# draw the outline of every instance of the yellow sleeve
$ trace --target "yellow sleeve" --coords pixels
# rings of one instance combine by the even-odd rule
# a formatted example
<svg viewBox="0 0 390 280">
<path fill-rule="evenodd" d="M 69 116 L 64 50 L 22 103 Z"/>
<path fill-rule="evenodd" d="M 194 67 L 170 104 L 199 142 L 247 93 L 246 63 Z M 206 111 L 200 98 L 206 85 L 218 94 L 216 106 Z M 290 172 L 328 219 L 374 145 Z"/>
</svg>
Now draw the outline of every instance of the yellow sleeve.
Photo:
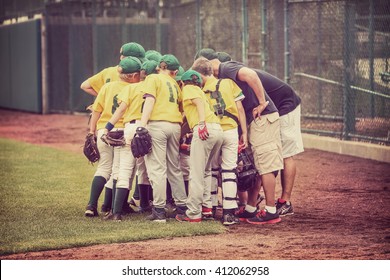
<svg viewBox="0 0 390 280">
<path fill-rule="evenodd" d="M 106 89 L 107 88 L 103 86 L 99 92 L 98 91 L 98 95 L 95 100 L 92 107 L 93 110 L 101 113 L 104 109 L 105 101 Z"/>
</svg>

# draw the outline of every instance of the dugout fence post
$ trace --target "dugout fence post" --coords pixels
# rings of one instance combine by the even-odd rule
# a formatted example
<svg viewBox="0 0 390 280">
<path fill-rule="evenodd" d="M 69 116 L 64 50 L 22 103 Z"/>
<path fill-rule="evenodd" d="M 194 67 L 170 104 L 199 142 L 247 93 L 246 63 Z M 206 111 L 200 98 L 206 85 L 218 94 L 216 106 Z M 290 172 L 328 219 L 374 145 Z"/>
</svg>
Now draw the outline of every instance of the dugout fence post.
<svg viewBox="0 0 390 280">
<path fill-rule="evenodd" d="M 74 29 L 73 20 L 73 15 L 72 2 L 68 2 L 65 4 L 66 14 L 68 15 L 68 19 L 69 25 L 67 26 L 68 30 L 68 44 L 67 48 L 68 56 L 68 78 L 69 76 L 68 85 L 68 98 L 69 96 L 68 104 L 68 108 L 71 113 L 75 112 L 74 111 L 74 104 L 72 91 L 73 87 L 74 80 L 73 79 L 73 70 L 74 66 L 73 55 L 71 51 L 69 50 L 72 50 L 74 45 L 74 36 L 73 27 Z"/>
<path fill-rule="evenodd" d="M 97 47 L 98 47 L 97 40 L 97 18 L 96 20 L 97 9 L 96 0 L 92 0 L 92 24 L 91 28 L 92 34 L 92 53 L 93 69 L 93 73 L 97 73 L 98 71 L 98 66 Z"/>
<path fill-rule="evenodd" d="M 284 79 L 286 83 L 290 83 L 290 59 L 289 38 L 289 2 L 290 1 L 286 0 L 284 2 Z"/>
<path fill-rule="evenodd" d="M 322 42 L 322 14 L 323 10 L 322 7 L 322 3 L 318 0 L 317 7 L 317 76 L 320 77 L 322 76 L 322 52 L 321 48 Z M 322 85 L 321 81 L 317 81 L 317 111 L 318 116 L 322 115 L 323 107 Z"/>
<path fill-rule="evenodd" d="M 155 47 L 158 52 L 161 52 L 161 31 L 160 14 L 160 1 L 156 1 L 155 5 L 156 23 L 156 27 L 155 25 L 156 31 L 156 45 Z"/>
<path fill-rule="evenodd" d="M 268 58 L 267 39 L 268 41 L 267 24 L 267 13 L 268 5 L 267 0 L 262 0 L 261 3 L 261 24 L 262 28 L 261 33 L 262 46 L 263 46 L 262 53 L 262 70 L 267 71 Z"/>
<path fill-rule="evenodd" d="M 249 63 L 248 62 L 248 17 L 247 2 L 246 0 L 242 0 L 242 45 L 242 62 L 245 64 Z"/>
<path fill-rule="evenodd" d="M 197 0 L 196 3 L 196 31 L 195 29 L 196 35 L 196 52 L 198 52 L 202 47 L 202 36 L 201 17 L 201 8 L 202 2 L 201 0 Z"/>
<path fill-rule="evenodd" d="M 354 3 L 350 1 L 346 1 L 344 8 L 345 8 L 344 31 L 343 61 L 344 66 L 343 69 L 344 86 L 343 91 L 343 129 L 342 138 L 347 141 L 350 137 L 349 134 L 354 132 L 355 128 L 355 104 L 352 90 L 351 86 L 353 77 L 352 77 L 354 69 L 353 56 L 354 48 L 355 26 L 355 7 Z"/>
<path fill-rule="evenodd" d="M 374 12 L 374 0 L 370 0 L 369 3 L 369 21 L 368 25 L 369 33 L 368 31 L 369 59 L 369 86 L 371 91 L 374 91 L 374 38 L 375 35 L 374 30 L 374 20 L 373 16 Z M 371 95 L 370 100 L 370 114 L 371 118 L 375 118 L 375 100 L 374 95 Z"/>
</svg>

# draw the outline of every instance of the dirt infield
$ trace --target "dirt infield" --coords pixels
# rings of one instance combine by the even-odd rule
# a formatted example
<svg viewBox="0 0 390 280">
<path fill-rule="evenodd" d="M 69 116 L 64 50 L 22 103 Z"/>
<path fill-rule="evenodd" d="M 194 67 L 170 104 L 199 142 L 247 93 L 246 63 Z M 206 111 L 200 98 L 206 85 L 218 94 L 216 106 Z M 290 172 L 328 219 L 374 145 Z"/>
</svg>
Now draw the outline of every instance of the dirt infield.
<svg viewBox="0 0 390 280">
<path fill-rule="evenodd" d="M 390 259 L 390 185 L 390 164 L 314 150 L 308 150 L 296 157 L 298 172 L 293 194 L 294 215 L 282 219 L 281 223 L 273 225 L 259 226 L 244 224 L 230 227 L 225 234 L 180 238 L 170 238 L 120 244 L 99 245 L 90 247 L 27 253 L 4 256 L 1 259 L 12 259 L 75 260 L 82 259 L 117 260 L 202 259 L 231 259 L 267 259 L 272 260 L 283 259 L 287 260 L 294 259 L 318 260 L 335 259 L 365 259 L 386 260 Z M 59 148 L 81 153 L 84 139 L 87 129 L 87 115 L 39 115 L 6 110 L 0 110 L 0 137 L 15 139 L 31 143 Z M 280 184 L 276 192 L 280 194 Z M 81 216 L 84 209 L 80 209 Z"/>
</svg>

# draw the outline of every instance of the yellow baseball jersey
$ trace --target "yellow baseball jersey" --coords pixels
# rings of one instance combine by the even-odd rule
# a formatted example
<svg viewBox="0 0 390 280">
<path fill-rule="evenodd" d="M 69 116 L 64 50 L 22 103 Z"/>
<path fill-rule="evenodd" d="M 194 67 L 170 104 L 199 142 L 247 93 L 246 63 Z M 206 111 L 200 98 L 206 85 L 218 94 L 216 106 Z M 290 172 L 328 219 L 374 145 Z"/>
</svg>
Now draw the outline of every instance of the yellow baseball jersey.
<svg viewBox="0 0 390 280">
<path fill-rule="evenodd" d="M 199 123 L 199 118 L 197 109 L 196 105 L 191 100 L 197 98 L 201 98 L 204 104 L 205 118 L 206 123 L 220 123 L 220 119 L 218 118 L 210 108 L 210 105 L 203 91 L 198 86 L 192 85 L 185 85 L 183 88 L 183 109 L 189 125 L 191 129 Z"/>
<path fill-rule="evenodd" d="M 223 109 L 238 118 L 238 110 L 236 105 L 236 101 L 242 100 L 245 96 L 243 95 L 242 91 L 234 81 L 230 79 L 222 79 L 219 86 L 219 91 L 221 94 L 220 99 L 210 93 L 205 94 L 209 102 L 211 110 L 214 112 L 214 107 L 218 102 Z M 228 116 L 224 115 L 221 119 L 221 126 L 224 131 L 236 128 L 238 125 L 236 121 L 232 118 Z M 216 90 L 216 86 L 218 82 L 218 79 L 214 77 L 207 78 L 207 80 L 203 88 L 204 92 L 210 91 L 212 92 Z"/>
<path fill-rule="evenodd" d="M 127 104 L 128 107 L 123 116 L 123 120 L 124 124 L 133 120 L 140 120 L 142 115 L 142 110 L 144 102 L 143 94 L 142 89 L 143 91 L 144 81 L 137 83 L 133 83 L 125 86 L 121 92 L 118 96 L 119 102 L 123 102 Z"/>
<path fill-rule="evenodd" d="M 123 81 L 115 81 L 106 84 L 102 87 L 97 96 L 94 102 L 93 106 L 93 110 L 102 113 L 97 123 L 97 130 L 104 128 L 106 124 L 110 119 L 119 105 L 118 100 L 118 95 L 128 83 Z M 115 125 L 115 128 L 124 128 L 123 119 L 122 117 Z"/>
<path fill-rule="evenodd" d="M 109 67 L 104 69 L 98 73 L 88 79 L 88 81 L 93 89 L 98 93 L 105 83 L 107 83 L 113 81 L 120 81 L 119 72 L 118 74 L 117 66 L 112 66 L 114 67 Z"/>
<path fill-rule="evenodd" d="M 144 95 L 150 95 L 155 98 L 155 102 L 154 107 L 149 120 L 162 121 L 166 121 L 176 123 L 182 123 L 182 115 L 179 108 L 179 105 L 182 101 L 182 94 L 180 89 L 176 81 L 171 77 L 165 74 L 152 74 L 147 76 L 144 82 L 144 86 L 143 90 Z"/>
</svg>

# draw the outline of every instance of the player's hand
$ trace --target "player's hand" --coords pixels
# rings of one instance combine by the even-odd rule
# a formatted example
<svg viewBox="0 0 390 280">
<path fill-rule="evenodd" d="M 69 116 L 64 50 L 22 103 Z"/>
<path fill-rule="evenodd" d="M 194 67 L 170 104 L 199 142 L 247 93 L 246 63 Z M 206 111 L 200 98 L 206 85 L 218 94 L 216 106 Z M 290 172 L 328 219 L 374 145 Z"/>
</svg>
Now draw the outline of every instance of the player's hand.
<svg viewBox="0 0 390 280">
<path fill-rule="evenodd" d="M 191 147 L 191 145 L 183 143 L 183 144 L 180 145 L 180 150 L 183 151 L 189 152 Z"/>
<path fill-rule="evenodd" d="M 207 140 L 209 136 L 209 135 L 206 124 L 204 121 L 200 121 L 202 122 L 199 122 L 198 126 L 198 130 L 199 138 L 202 140 Z"/>
<path fill-rule="evenodd" d="M 261 104 L 253 109 L 252 113 L 253 115 L 254 120 L 256 120 L 256 118 L 261 118 L 261 114 L 265 109 L 268 106 L 269 102 L 270 101 L 266 101 L 266 102 Z"/>
</svg>

